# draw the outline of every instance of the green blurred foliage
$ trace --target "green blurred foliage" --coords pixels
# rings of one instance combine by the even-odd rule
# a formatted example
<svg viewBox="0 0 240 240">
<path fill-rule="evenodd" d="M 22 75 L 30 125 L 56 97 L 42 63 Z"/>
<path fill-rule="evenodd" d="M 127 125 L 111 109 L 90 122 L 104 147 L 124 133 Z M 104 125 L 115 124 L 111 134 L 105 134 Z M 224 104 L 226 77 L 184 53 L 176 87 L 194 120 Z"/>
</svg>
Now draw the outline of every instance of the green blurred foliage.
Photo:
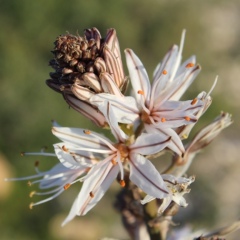
<svg viewBox="0 0 240 240">
<path fill-rule="evenodd" d="M 57 36 L 66 32 L 82 34 L 84 28 L 97 27 L 104 36 L 106 29 L 114 27 L 117 31 L 122 50 L 127 47 L 131 48 L 140 56 L 150 75 L 158 63 L 172 44 L 179 43 L 182 29 L 187 28 L 187 35 L 184 52 L 184 60 L 192 54 L 196 54 L 198 60 L 203 66 L 202 72 L 189 92 L 189 97 L 194 97 L 199 91 L 209 90 L 218 71 L 224 68 L 227 76 L 231 64 L 240 63 L 239 50 L 239 38 L 232 43 L 228 49 L 214 51 L 210 48 L 219 39 L 209 38 L 209 32 L 217 30 L 224 32 L 229 27 L 219 25 L 217 20 L 214 26 L 209 13 L 217 8 L 223 11 L 227 9 L 240 9 L 240 3 L 236 0 L 225 1 L 191 0 L 151 0 L 147 1 L 139 0 L 107 0 L 103 1 L 91 0 L 86 1 L 76 0 L 65 1 L 61 0 L 42 1 L 16 0 L 2 0 L 0 11 L 1 32 L 0 37 L 0 76 L 1 86 L 0 103 L 0 151 L 6 156 L 14 170 L 14 176 L 22 176 L 34 174 L 34 157 L 20 158 L 19 151 L 39 151 L 43 146 L 47 146 L 49 151 L 53 151 L 51 145 L 57 140 L 50 134 L 51 119 L 55 119 L 62 125 L 68 126 L 83 127 L 94 129 L 93 124 L 69 108 L 60 95 L 54 92 L 44 84 L 51 70 L 47 63 L 52 57 L 51 51 L 54 41 Z M 13 191 L 7 200 L 0 200 L 1 215 L 0 222 L 1 239 L 55 239 L 49 227 L 49 221 L 59 212 L 67 213 L 75 196 L 65 195 L 48 203 L 37 207 L 33 211 L 28 211 L 28 195 L 29 189 L 23 181 L 14 184 Z M 239 116 L 238 104 L 232 105 L 231 93 L 226 93 L 224 87 L 217 87 L 213 105 L 199 125 L 205 124 L 210 121 L 223 109 L 234 113 L 236 120 Z M 103 229 L 103 236 L 110 233 L 112 219 L 117 219 L 116 215 L 103 214 L 103 222 L 106 221 L 107 227 Z M 47 169 L 58 161 L 47 158 L 42 158 L 40 169 Z M 240 127 L 239 121 L 236 121 L 235 126 L 228 132 L 236 137 Z M 110 205 L 112 194 L 105 196 L 105 200 Z M 203 222 L 207 217 L 205 213 L 198 217 Z M 214 215 L 217 210 L 213 209 L 211 221 L 215 221 Z M 227 84 L 229 79 L 220 79 Z M 235 33 L 240 35 L 239 27 Z M 219 20 L 225 16 L 219 15 Z M 90 219 L 94 216 L 90 212 Z M 237 82 L 235 88 L 239 87 Z"/>
</svg>

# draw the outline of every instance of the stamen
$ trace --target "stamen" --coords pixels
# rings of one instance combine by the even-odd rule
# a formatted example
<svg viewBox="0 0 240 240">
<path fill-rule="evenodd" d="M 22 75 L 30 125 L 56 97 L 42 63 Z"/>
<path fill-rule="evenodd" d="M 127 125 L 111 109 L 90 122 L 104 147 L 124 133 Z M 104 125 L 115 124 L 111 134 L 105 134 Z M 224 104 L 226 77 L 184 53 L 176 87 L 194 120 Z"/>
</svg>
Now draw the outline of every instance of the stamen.
<svg viewBox="0 0 240 240">
<path fill-rule="evenodd" d="M 183 134 L 182 137 L 183 139 L 187 139 L 188 137 L 188 135 L 187 134 Z"/>
<path fill-rule="evenodd" d="M 194 66 L 194 63 L 189 63 L 184 67 L 189 68 L 190 68 Z"/>
<path fill-rule="evenodd" d="M 90 135 L 91 133 L 91 131 L 89 130 L 84 130 L 84 132 L 83 130 L 84 134 Z"/>
<path fill-rule="evenodd" d="M 32 210 L 34 205 L 34 203 L 30 203 L 29 205 L 29 209 Z"/>
<path fill-rule="evenodd" d="M 164 75 L 166 75 L 168 72 L 165 70 L 163 70 L 162 73 Z"/>
<path fill-rule="evenodd" d="M 68 183 L 64 185 L 64 190 L 67 190 L 71 185 L 72 184 Z"/>
<path fill-rule="evenodd" d="M 117 163 L 115 159 L 112 159 L 111 161 L 113 165 L 116 165 Z"/>
<path fill-rule="evenodd" d="M 138 92 L 136 93 L 143 95 L 144 95 L 144 91 L 142 90 L 138 90 Z"/>
<path fill-rule="evenodd" d="M 92 199 L 94 196 L 93 192 L 91 191 L 89 194 Z"/>
<path fill-rule="evenodd" d="M 120 180 L 120 183 L 121 187 L 125 187 L 126 184 L 124 180 Z"/>
<path fill-rule="evenodd" d="M 23 156 L 28 156 L 26 155 L 31 156 L 29 155 L 38 156 L 49 156 L 56 157 L 56 154 L 54 153 L 55 154 L 51 153 L 47 153 L 43 151 L 39 152 L 21 152 L 20 155 Z"/>
<path fill-rule="evenodd" d="M 31 198 L 35 195 L 36 191 L 32 191 L 31 193 L 30 191 L 29 197 Z"/>
<path fill-rule="evenodd" d="M 161 120 L 161 122 L 165 122 L 166 120 L 166 118 L 162 117 Z"/>
<path fill-rule="evenodd" d="M 68 150 L 65 146 L 64 144 L 62 147 L 62 149 L 63 151 L 68 152 Z"/>
<path fill-rule="evenodd" d="M 186 116 L 183 118 L 187 121 L 190 121 L 191 120 L 190 117 Z"/>
<path fill-rule="evenodd" d="M 27 184 L 29 187 L 33 184 L 29 181 L 28 180 Z"/>
<path fill-rule="evenodd" d="M 196 98 L 194 98 L 191 103 L 191 105 L 193 105 L 197 103 L 198 99 Z"/>
</svg>

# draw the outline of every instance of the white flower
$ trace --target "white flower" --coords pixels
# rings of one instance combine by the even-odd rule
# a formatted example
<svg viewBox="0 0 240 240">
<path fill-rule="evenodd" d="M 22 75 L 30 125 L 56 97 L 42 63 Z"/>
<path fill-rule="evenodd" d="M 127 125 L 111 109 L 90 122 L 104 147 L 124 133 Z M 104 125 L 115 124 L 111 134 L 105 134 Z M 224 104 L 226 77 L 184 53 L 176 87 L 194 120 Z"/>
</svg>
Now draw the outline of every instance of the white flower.
<svg viewBox="0 0 240 240">
<path fill-rule="evenodd" d="M 90 101 L 97 106 L 101 112 L 105 115 L 107 106 L 106 101 L 110 102 L 118 122 L 129 124 L 134 122 L 137 126 L 141 120 L 142 121 L 147 132 L 154 133 L 158 132 L 159 136 L 170 136 L 171 138 L 168 147 L 178 154 L 180 155 L 184 152 L 184 148 L 180 139 L 174 129 L 193 123 L 197 121 L 196 113 L 202 108 L 203 103 L 199 96 L 193 100 L 185 101 L 178 101 L 179 99 L 193 81 L 200 70 L 200 66 L 196 64 L 196 60 L 194 56 L 191 57 L 181 65 L 180 64 L 185 32 L 184 30 L 181 42 L 179 51 L 178 46 L 174 45 L 165 56 L 161 64 L 158 65 L 154 73 L 152 87 L 151 85 L 146 71 L 141 61 L 134 53 L 131 49 L 126 49 L 125 51 L 128 68 L 133 89 L 134 98 L 107 94 L 105 93 L 96 95 L 91 98 Z"/>
<path fill-rule="evenodd" d="M 171 167 L 170 166 L 166 172 L 166 173 L 179 177 L 183 176 L 187 171 L 191 165 L 195 157 L 200 151 L 211 143 L 222 131 L 224 129 L 233 123 L 231 114 L 222 112 L 219 116 L 214 119 L 214 121 L 199 131 L 194 137 L 186 146 L 186 150 L 184 155 L 182 156 L 173 156 L 173 159 Z"/>
<path fill-rule="evenodd" d="M 159 215 L 160 214 L 164 212 L 171 202 L 172 201 L 173 201 L 182 207 L 187 207 L 188 203 L 187 205 L 185 198 L 184 199 L 183 195 L 190 192 L 190 190 L 188 187 L 191 183 L 195 181 L 195 177 L 186 178 L 182 177 L 176 177 L 172 175 L 164 174 L 163 173 L 162 177 L 165 182 L 167 187 L 169 191 L 169 195 L 162 199 L 162 202 L 158 210 Z M 146 204 L 147 203 L 155 198 L 152 196 L 147 195 L 141 202 L 142 204 Z"/>
<path fill-rule="evenodd" d="M 17 178 L 5 179 L 7 181 L 16 181 L 29 180 L 27 185 L 31 186 L 39 183 L 39 189 L 45 191 L 33 191 L 28 195 L 32 198 L 35 194 L 41 196 L 50 195 L 51 196 L 37 202 L 30 203 L 30 210 L 34 206 L 44 203 L 48 202 L 48 201 L 52 200 L 58 196 L 65 190 L 69 188 L 71 184 L 73 184 L 78 178 L 83 176 L 89 171 L 90 167 L 84 167 L 78 164 L 76 164 L 75 168 L 70 169 L 65 167 L 60 163 L 57 164 L 48 171 L 40 171 L 38 168 L 38 161 L 35 165 L 36 172 L 37 174 L 21 178 Z M 37 154 L 41 156 L 41 153 Z M 52 156 L 56 156 L 55 154 Z"/>
<path fill-rule="evenodd" d="M 99 161 L 91 169 L 86 176 L 82 178 L 84 182 L 80 192 L 74 202 L 71 210 L 68 216 L 63 223 L 63 226 L 77 215 L 84 215 L 97 204 L 114 180 L 120 175 L 120 184 L 123 188 L 126 184 L 125 180 L 127 176 L 124 176 L 125 169 L 130 170 L 129 179 L 141 189 L 148 194 L 157 198 L 165 198 L 168 194 L 168 190 L 160 174 L 149 160 L 144 157 L 144 155 L 154 154 L 159 152 L 166 147 L 171 138 L 161 137 L 158 133 L 152 134 L 142 133 L 133 143 L 118 126 L 115 121 L 111 121 L 114 119 L 114 115 L 109 105 L 107 118 L 113 134 L 118 142 L 114 143 L 100 134 L 82 129 L 58 127 L 53 127 L 53 134 L 55 135 L 63 141 L 63 143 L 55 144 L 55 149 L 60 149 L 74 157 L 77 162 L 77 158 L 90 152 L 99 156 Z M 74 163 L 62 156 L 62 163 L 66 166 L 71 168 Z M 60 154 L 64 154 L 61 150 Z M 58 156 L 60 155 L 56 152 Z"/>
</svg>

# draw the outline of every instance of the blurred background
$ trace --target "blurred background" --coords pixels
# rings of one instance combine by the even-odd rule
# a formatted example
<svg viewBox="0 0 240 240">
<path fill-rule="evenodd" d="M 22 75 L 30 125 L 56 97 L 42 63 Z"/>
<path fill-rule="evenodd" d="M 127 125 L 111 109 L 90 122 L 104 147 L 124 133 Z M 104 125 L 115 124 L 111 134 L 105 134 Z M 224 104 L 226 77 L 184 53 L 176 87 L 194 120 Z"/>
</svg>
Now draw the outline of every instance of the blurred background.
<svg viewBox="0 0 240 240">
<path fill-rule="evenodd" d="M 120 215 L 112 208 L 115 194 L 119 189 L 119 185 L 114 184 L 101 201 L 87 216 L 77 218 L 61 229 L 60 223 L 66 217 L 73 201 L 79 190 L 78 185 L 74 186 L 55 200 L 29 210 L 29 203 L 41 199 L 36 197 L 30 199 L 28 194 L 38 186 L 28 187 L 26 182 L 3 182 L 4 178 L 25 176 L 35 174 L 34 162 L 40 160 L 40 170 L 46 170 L 58 162 L 57 159 L 42 157 L 21 157 L 19 153 L 23 151 L 39 151 L 44 146 L 51 152 L 53 143 L 58 141 L 51 133 L 51 119 L 57 120 L 61 125 L 94 129 L 93 124 L 69 108 L 61 96 L 46 86 L 45 82 L 51 69 L 48 64 L 56 37 L 67 32 L 81 35 L 85 28 L 97 27 L 104 37 L 108 28 L 116 28 L 122 52 L 127 47 L 133 49 L 144 63 L 150 76 L 155 67 L 173 43 L 179 44 L 181 33 L 184 28 L 187 29 L 183 60 L 195 54 L 203 69 L 184 98 L 193 97 L 202 90 L 209 91 L 216 76 L 219 75 L 219 81 L 212 94 L 213 103 L 207 113 L 200 120 L 196 127 L 196 131 L 210 122 L 222 111 L 227 111 L 233 114 L 234 123 L 197 157 L 189 171 L 189 175 L 196 174 L 196 181 L 191 186 L 192 190 L 187 199 L 189 207 L 181 210 L 176 220 L 182 226 L 190 226 L 194 229 L 204 228 L 211 229 L 231 223 L 240 217 L 240 193 L 239 189 L 240 175 L 239 149 L 240 143 L 240 113 L 239 108 L 240 92 L 240 0 L 147 0 L 102 0 L 70 0 L 32 1 L 2 0 L 0 11 L 1 32 L 0 37 L 0 180 L 0 227 L 1 239 L 27 240 L 32 239 L 97 239 L 101 237 L 112 237 L 124 239 L 128 237 L 121 225 Z M 231 234 L 228 239 L 237 239 L 238 234 Z"/>
</svg>

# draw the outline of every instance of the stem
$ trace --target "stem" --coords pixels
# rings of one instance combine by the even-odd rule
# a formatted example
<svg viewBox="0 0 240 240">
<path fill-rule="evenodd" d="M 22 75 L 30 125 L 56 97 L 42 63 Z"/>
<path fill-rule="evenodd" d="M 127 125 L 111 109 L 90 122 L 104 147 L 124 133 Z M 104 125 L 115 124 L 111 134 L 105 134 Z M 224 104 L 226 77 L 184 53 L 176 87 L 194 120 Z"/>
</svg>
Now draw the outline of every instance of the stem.
<svg viewBox="0 0 240 240">
<path fill-rule="evenodd" d="M 157 199 L 153 200 L 143 206 L 144 210 L 144 218 L 147 229 L 151 240 L 164 240 L 166 239 L 161 232 L 161 228 L 160 228 L 159 224 L 151 224 L 149 223 L 154 222 L 154 220 L 157 216 L 157 209 L 158 211 L 157 203 Z"/>
</svg>

